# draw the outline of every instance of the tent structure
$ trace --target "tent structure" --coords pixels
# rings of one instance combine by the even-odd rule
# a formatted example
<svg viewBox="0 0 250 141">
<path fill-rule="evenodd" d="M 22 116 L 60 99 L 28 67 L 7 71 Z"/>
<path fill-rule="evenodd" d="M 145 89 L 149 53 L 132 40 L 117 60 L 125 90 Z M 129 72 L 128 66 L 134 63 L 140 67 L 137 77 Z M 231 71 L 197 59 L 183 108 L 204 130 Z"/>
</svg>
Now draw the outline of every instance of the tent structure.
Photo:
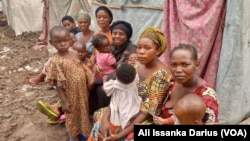
<svg viewBox="0 0 250 141">
<path fill-rule="evenodd" d="M 92 17 L 92 27 L 95 31 L 98 28 L 96 24 L 94 12 L 98 6 L 104 5 L 110 8 L 113 13 L 114 20 L 125 20 L 131 23 L 134 30 L 132 38 L 132 42 L 136 43 L 142 30 L 149 26 L 155 26 L 161 28 L 164 32 L 168 40 L 169 49 L 161 59 L 164 63 L 168 64 L 168 54 L 171 48 L 177 45 L 178 42 L 185 42 L 194 44 L 197 48 L 199 52 L 199 57 L 202 61 L 202 67 L 199 73 L 204 79 L 209 81 L 216 91 L 218 95 L 219 103 L 219 115 L 221 124 L 237 124 L 246 118 L 250 117 L 250 87 L 247 86 L 250 81 L 248 73 L 250 69 L 249 56 L 250 58 L 250 0 L 188 0 L 111 0 L 48 0 L 49 4 L 49 27 L 56 25 L 61 24 L 61 18 L 66 15 L 70 15 L 74 17 L 79 10 L 82 9 L 89 12 Z M 41 31 L 42 27 L 43 3 L 39 0 L 2 0 L 2 8 L 8 19 L 8 23 L 14 30 L 17 36 L 26 31 Z M 202 39 L 197 35 L 204 35 Z M 191 38 L 190 35 L 192 35 L 198 38 Z"/>
</svg>

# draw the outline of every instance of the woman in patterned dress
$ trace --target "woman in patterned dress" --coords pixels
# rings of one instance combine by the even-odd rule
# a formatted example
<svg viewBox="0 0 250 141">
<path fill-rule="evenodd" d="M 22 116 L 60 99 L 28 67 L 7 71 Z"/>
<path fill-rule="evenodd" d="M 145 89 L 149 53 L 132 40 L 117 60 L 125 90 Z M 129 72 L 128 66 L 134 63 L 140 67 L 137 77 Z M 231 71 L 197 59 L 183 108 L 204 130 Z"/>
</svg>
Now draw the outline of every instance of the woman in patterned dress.
<svg viewBox="0 0 250 141">
<path fill-rule="evenodd" d="M 187 44 L 180 44 L 172 50 L 170 54 L 170 69 L 174 79 L 173 80 L 166 95 L 167 95 L 164 104 L 162 108 L 162 117 L 154 117 L 155 124 L 177 124 L 178 120 L 173 113 L 173 107 L 176 102 L 182 97 L 190 93 L 196 94 L 202 98 L 206 106 L 206 113 L 203 119 L 204 124 L 218 124 L 218 106 L 219 106 L 218 102 L 217 95 L 213 89 L 207 85 L 205 81 L 196 74 L 196 72 L 199 66 L 198 58 L 196 49 L 194 46 Z"/>
<path fill-rule="evenodd" d="M 112 127 L 109 122 L 110 110 L 111 109 L 107 108 L 102 117 L 96 118 L 97 122 L 101 120 L 101 125 L 98 127 L 92 130 L 91 134 L 88 139 L 89 141 L 98 139 L 98 136 L 106 140 L 121 140 L 125 138 L 129 133 L 133 131 L 134 124 L 139 123 L 152 123 L 152 114 L 160 115 L 162 104 L 165 97 L 165 94 L 170 84 L 171 76 L 169 69 L 157 58 L 165 51 L 166 47 L 166 41 L 164 36 L 162 32 L 157 28 L 149 27 L 142 33 L 138 42 L 137 48 L 138 64 L 135 65 L 139 76 L 138 93 L 141 98 L 142 98 L 142 102 L 139 113 L 131 123 L 124 129 L 119 132 L 115 133 L 108 133 L 111 131 Z M 109 135 L 112 134 L 112 136 Z"/>
</svg>

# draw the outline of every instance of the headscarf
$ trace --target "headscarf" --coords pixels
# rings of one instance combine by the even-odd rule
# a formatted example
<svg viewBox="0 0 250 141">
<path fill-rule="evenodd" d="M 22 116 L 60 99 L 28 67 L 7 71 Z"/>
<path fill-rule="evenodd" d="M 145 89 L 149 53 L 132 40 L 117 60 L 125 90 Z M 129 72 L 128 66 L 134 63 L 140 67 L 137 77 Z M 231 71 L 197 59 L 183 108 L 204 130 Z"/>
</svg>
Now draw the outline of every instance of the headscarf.
<svg viewBox="0 0 250 141">
<path fill-rule="evenodd" d="M 104 6 L 99 6 L 95 11 L 95 15 L 97 18 L 97 13 L 101 10 L 106 11 L 111 18 L 110 25 L 112 23 L 113 19 L 113 15 L 111 11 L 108 7 Z"/>
<path fill-rule="evenodd" d="M 89 21 L 90 24 L 91 22 L 91 17 L 88 12 L 84 11 L 81 9 L 76 16 L 76 19 L 79 20 L 81 18 L 83 18 Z"/>
<path fill-rule="evenodd" d="M 158 46 L 160 53 L 158 56 L 158 57 L 161 56 L 166 49 L 167 47 L 167 45 L 165 37 L 163 33 L 159 28 L 155 27 L 151 27 L 147 28 L 141 33 L 140 38 L 147 38 L 151 40 Z"/>
<path fill-rule="evenodd" d="M 133 30 L 131 24 L 125 21 L 116 21 L 112 23 L 111 28 L 111 32 L 113 32 L 113 30 L 118 29 L 123 30 L 121 31 L 125 32 L 126 35 L 128 40 L 130 40 L 131 36 L 132 36 Z"/>
</svg>

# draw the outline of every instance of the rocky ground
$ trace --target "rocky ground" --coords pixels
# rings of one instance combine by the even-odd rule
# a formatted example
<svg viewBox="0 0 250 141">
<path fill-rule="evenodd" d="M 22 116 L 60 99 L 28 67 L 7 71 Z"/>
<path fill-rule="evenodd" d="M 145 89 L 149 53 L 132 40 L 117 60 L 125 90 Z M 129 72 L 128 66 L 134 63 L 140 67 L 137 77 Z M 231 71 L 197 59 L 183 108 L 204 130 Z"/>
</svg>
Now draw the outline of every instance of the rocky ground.
<svg viewBox="0 0 250 141">
<path fill-rule="evenodd" d="M 7 20 L 4 14 L 0 12 L 0 126 L 0 141 L 57 141 L 64 140 L 67 136 L 64 124 L 51 125 L 46 122 L 47 117 L 41 113 L 36 108 L 36 101 L 41 100 L 52 103 L 57 100 L 56 92 L 54 90 L 46 91 L 47 85 L 43 83 L 36 86 L 29 85 L 26 79 L 37 74 L 38 74 L 48 58 L 48 53 L 47 49 L 43 48 L 40 50 L 36 50 L 32 48 L 37 41 L 37 39 L 40 34 L 39 32 L 35 33 L 24 33 L 16 37 L 14 32 L 7 24 Z"/>
</svg>

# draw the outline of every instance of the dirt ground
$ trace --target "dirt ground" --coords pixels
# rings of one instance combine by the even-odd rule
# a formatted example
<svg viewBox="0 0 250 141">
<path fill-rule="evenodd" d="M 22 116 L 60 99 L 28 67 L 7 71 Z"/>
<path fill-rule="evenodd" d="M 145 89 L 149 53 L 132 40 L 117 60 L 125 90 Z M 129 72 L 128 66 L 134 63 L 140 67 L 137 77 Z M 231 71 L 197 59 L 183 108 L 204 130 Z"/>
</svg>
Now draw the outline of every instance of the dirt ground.
<svg viewBox="0 0 250 141">
<path fill-rule="evenodd" d="M 40 34 L 39 32 L 35 33 L 24 33 L 16 37 L 14 32 L 7 24 L 7 20 L 4 14 L 0 12 L 0 126 L 0 140 L 3 141 L 58 141 L 65 140 L 67 137 L 66 129 L 64 124 L 51 125 L 46 122 L 47 117 L 41 113 L 36 108 L 36 101 L 41 100 L 52 103 L 57 101 L 56 90 L 46 90 L 47 86 L 44 82 L 36 86 L 29 85 L 26 81 L 30 77 L 39 73 L 44 64 L 47 60 L 49 55 L 47 49 L 36 50 L 31 47 L 37 42 L 37 39 Z"/>
</svg>

